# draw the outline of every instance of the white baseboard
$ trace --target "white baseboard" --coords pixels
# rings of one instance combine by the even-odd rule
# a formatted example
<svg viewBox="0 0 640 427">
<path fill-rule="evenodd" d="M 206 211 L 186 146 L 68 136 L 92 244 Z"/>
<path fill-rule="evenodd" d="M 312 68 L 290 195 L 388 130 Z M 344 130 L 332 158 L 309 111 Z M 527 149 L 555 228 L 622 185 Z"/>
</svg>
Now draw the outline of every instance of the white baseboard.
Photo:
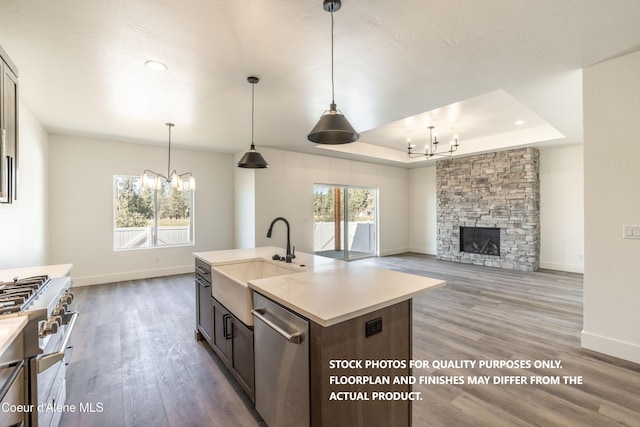
<svg viewBox="0 0 640 427">
<path fill-rule="evenodd" d="M 584 273 L 584 265 L 575 264 L 557 263 L 559 262 L 546 261 L 540 260 L 540 268 L 545 269 L 567 272 L 576 273 Z"/>
<path fill-rule="evenodd" d="M 77 276 L 71 275 L 72 281 L 74 287 L 94 285 L 132 280 L 142 279 L 190 273 L 194 271 L 194 267 L 191 263 L 190 265 L 161 268 L 150 270 L 141 270 L 115 273 L 102 275 L 90 276 Z"/>
<path fill-rule="evenodd" d="M 388 249 L 383 251 L 381 250 L 379 255 L 382 256 L 386 256 L 395 255 L 408 252 L 408 248 L 397 248 L 393 249 Z"/>
<path fill-rule="evenodd" d="M 586 349 L 592 350 L 601 353 L 640 364 L 640 345 L 611 338 L 587 332 L 583 330 L 581 334 L 581 346 Z"/>
<path fill-rule="evenodd" d="M 436 251 L 432 250 L 427 247 L 409 247 L 408 252 L 421 254 L 428 255 L 437 255 Z"/>
</svg>

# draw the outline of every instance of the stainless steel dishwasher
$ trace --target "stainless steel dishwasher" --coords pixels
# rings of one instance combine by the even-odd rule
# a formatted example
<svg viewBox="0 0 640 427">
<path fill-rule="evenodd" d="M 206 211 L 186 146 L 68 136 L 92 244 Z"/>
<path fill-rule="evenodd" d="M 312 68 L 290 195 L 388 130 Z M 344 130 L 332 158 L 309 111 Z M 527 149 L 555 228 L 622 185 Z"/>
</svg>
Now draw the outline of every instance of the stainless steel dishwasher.
<svg viewBox="0 0 640 427">
<path fill-rule="evenodd" d="M 310 423 L 309 354 L 309 321 L 259 294 L 254 291 L 253 296 L 255 375 L 255 407 L 269 427 L 308 427 Z"/>
</svg>

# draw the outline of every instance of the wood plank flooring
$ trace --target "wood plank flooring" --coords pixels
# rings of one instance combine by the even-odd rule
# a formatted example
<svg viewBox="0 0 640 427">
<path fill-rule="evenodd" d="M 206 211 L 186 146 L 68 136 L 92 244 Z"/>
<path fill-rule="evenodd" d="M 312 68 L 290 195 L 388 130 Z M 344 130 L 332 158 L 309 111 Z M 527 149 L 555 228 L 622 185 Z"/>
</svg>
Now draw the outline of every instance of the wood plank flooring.
<svg viewBox="0 0 640 427">
<path fill-rule="evenodd" d="M 61 426 L 195 426 L 264 426 L 249 400 L 208 346 L 194 340 L 195 318 L 195 299 L 193 275 L 181 275 L 162 278 L 132 281 L 113 284 L 74 288 L 76 309 L 81 313 L 72 337 L 74 348 L 67 378 L 67 404 L 80 405 L 90 403 L 102 405 L 102 412 L 64 412 Z"/>
<path fill-rule="evenodd" d="M 447 280 L 447 287 L 414 299 L 414 359 L 439 360 L 522 360 L 560 360 L 562 369 L 459 369 L 415 369 L 412 375 L 463 376 L 466 380 L 468 376 L 524 376 L 529 380 L 531 376 L 582 376 L 583 385 L 550 384 L 546 385 L 495 385 L 415 385 L 413 390 L 422 392 L 424 400 L 413 404 L 413 426 L 640 426 L 640 365 L 624 361 L 580 348 L 580 332 L 582 328 L 582 275 L 541 270 L 534 273 L 517 272 L 442 261 L 423 255 L 407 254 L 402 256 L 365 259 L 358 262 Z"/>
<path fill-rule="evenodd" d="M 365 259 L 352 262 L 445 279 L 448 286 L 414 299 L 414 359 L 433 361 L 529 360 L 560 360 L 562 369 L 488 369 L 470 368 L 414 369 L 413 376 L 465 377 L 474 376 L 547 376 L 582 376 L 582 385 L 551 384 L 545 385 L 494 384 L 414 385 L 424 399 L 413 404 L 413 426 L 640 426 L 640 365 L 579 348 L 582 326 L 582 275 L 547 271 L 525 273 L 439 261 L 429 256 L 405 254 L 397 256 Z M 67 404 L 77 405 L 76 411 L 63 413 L 61 426 L 265 426 L 250 402 L 206 344 L 194 340 L 194 288 L 192 274 L 73 289 L 76 307 L 81 313 L 73 336 L 74 350 L 67 381 Z M 78 408 L 81 403 L 102 404 L 101 412 L 81 412 Z"/>
</svg>

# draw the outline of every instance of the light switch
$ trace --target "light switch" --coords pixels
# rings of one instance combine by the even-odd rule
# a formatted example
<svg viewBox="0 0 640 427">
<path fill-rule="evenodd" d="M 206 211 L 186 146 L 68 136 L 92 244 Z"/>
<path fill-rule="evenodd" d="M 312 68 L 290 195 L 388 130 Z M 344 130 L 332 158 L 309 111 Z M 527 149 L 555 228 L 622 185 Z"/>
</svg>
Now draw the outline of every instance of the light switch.
<svg viewBox="0 0 640 427">
<path fill-rule="evenodd" d="M 623 239 L 640 239 L 640 225 L 623 225 Z"/>
</svg>

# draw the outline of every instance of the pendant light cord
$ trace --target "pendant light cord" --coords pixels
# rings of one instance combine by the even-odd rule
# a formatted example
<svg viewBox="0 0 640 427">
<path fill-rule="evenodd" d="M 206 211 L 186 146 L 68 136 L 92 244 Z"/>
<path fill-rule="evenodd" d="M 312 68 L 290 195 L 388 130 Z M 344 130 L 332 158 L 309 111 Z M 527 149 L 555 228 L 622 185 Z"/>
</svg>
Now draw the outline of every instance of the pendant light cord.
<svg viewBox="0 0 640 427">
<path fill-rule="evenodd" d="M 254 99 L 254 94 L 255 84 L 252 84 L 252 100 L 251 119 L 251 149 L 254 149 Z"/>
<path fill-rule="evenodd" d="M 171 171 L 171 129 L 174 125 L 171 123 L 166 123 L 167 126 L 169 130 L 169 134 L 168 151 L 168 164 L 167 175 L 168 179 L 171 179 L 170 175 Z"/>
<path fill-rule="evenodd" d="M 334 24 L 333 11 L 334 7 L 332 4 L 331 9 L 331 74 L 332 96 L 332 105 L 335 105 L 334 84 Z"/>
</svg>

